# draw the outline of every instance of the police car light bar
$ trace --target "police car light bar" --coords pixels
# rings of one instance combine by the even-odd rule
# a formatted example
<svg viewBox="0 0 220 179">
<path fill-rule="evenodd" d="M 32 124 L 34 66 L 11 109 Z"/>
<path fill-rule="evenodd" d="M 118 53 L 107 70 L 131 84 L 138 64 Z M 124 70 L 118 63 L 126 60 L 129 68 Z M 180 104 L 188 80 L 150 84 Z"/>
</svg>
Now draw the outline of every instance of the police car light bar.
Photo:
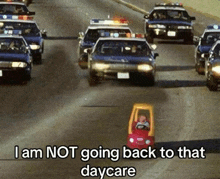
<svg viewBox="0 0 220 179">
<path fill-rule="evenodd" d="M 93 25 L 128 25 L 128 21 L 125 19 L 120 19 L 114 20 L 110 19 L 104 20 L 106 19 L 92 19 L 91 21 L 90 19 L 90 24 Z"/>
<path fill-rule="evenodd" d="M 180 3 L 176 2 L 178 3 L 156 3 L 155 5 L 156 7 L 161 6 L 174 7 L 183 7 L 183 5 L 184 4 Z"/>
<path fill-rule="evenodd" d="M 219 25 L 213 24 L 215 25 L 209 25 L 208 24 L 207 29 L 213 29 L 218 30 L 219 29 L 220 31 L 220 25 Z"/>
</svg>

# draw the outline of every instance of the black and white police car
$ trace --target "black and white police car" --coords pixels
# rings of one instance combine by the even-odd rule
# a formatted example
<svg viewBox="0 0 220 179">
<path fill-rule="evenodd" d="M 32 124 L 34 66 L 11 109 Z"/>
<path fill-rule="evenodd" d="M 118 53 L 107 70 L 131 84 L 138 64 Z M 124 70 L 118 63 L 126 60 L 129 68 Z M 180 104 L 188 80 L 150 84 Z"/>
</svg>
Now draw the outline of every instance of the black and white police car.
<svg viewBox="0 0 220 179">
<path fill-rule="evenodd" d="M 220 83 L 220 40 L 219 40 L 215 42 L 215 43 L 210 50 L 208 59 L 206 60 L 205 65 L 205 73 L 207 81 L 207 85 L 210 90 L 210 91 L 214 91 L 218 90 L 218 86 Z"/>
<path fill-rule="evenodd" d="M 155 7 L 154 8 L 149 14 L 144 16 L 145 20 L 145 30 L 144 28 L 147 38 L 148 43 L 153 43 L 154 38 L 167 39 L 183 39 L 185 43 L 193 43 L 193 27 L 192 20 L 195 20 L 195 17 L 191 17 L 187 12 L 181 3 L 156 3 Z"/>
<path fill-rule="evenodd" d="M 209 54 L 209 52 L 214 43 L 218 40 L 220 40 L 220 25 L 209 25 L 204 31 L 201 37 L 197 37 L 196 41 L 198 44 L 195 50 L 195 67 L 196 71 L 200 74 L 204 74 L 205 63 L 205 59 L 208 58 Z"/>
<path fill-rule="evenodd" d="M 88 56 L 87 53 L 84 52 L 85 49 L 93 47 L 98 39 L 101 37 L 109 37 L 116 33 L 120 34 L 120 36 L 125 36 L 132 33 L 131 29 L 128 26 L 128 21 L 124 19 L 92 19 L 90 22 L 90 27 L 89 25 L 84 35 L 84 32 L 79 32 L 79 36 L 80 42 L 79 40 L 78 55 L 78 62 L 79 66 L 83 69 L 87 69 Z"/>
</svg>

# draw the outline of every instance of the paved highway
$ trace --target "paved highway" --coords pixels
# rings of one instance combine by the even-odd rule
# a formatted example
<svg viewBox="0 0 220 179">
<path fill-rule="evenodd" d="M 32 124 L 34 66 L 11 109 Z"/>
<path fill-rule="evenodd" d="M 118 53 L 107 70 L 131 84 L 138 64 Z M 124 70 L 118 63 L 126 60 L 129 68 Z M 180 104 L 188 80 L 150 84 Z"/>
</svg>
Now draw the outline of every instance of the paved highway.
<svg viewBox="0 0 220 179">
<path fill-rule="evenodd" d="M 205 85 L 205 77 L 197 74 L 194 68 L 194 45 L 184 45 L 179 42 L 156 41 L 158 47 L 157 52 L 161 55 L 157 59 L 157 72 L 156 85 L 152 87 L 137 86 L 128 82 L 114 81 L 107 81 L 95 87 L 89 87 L 87 79 L 87 72 L 79 68 L 77 62 L 77 55 L 78 41 L 71 38 L 77 36 L 79 31 L 85 31 L 91 18 L 105 18 L 109 15 L 120 15 L 126 17 L 131 21 L 131 29 L 135 32 L 143 32 L 143 15 L 109 0 L 41 0 L 30 5 L 30 9 L 37 12 L 35 19 L 39 24 L 41 28 L 45 28 L 52 39 L 45 41 L 45 50 L 43 65 L 34 65 L 33 78 L 29 83 L 25 85 L 10 83 L 2 83 L 0 87 L 0 96 L 1 100 L 0 107 L 0 178 L 66 178 L 81 178 L 80 169 L 88 163 L 92 166 L 134 166 L 137 170 L 137 179 L 155 178 L 168 179 L 172 178 L 203 179 L 211 178 L 215 179 L 220 178 L 220 159 L 219 150 L 216 146 L 220 140 L 219 132 L 220 128 L 220 92 L 210 92 Z M 157 147 L 167 146 L 167 148 L 185 144 L 189 147 L 203 146 L 208 149 L 206 153 L 206 159 L 180 159 L 176 156 L 172 159 L 154 159 L 128 160 L 122 159 L 117 162 L 112 162 L 108 159 L 93 159 L 86 163 L 80 161 L 80 149 L 85 148 L 96 148 L 100 145 L 106 148 L 120 148 L 126 144 L 127 128 L 130 113 L 134 103 L 149 103 L 154 105 L 155 111 L 155 138 Z M 20 149 L 27 148 L 40 148 L 45 149 L 46 145 L 79 145 L 76 159 L 34 159 L 30 160 L 14 159 L 14 145 L 18 145 Z M 147 10 L 152 9 L 155 2 L 160 2 L 156 0 L 145 5 Z M 205 22 L 210 20 L 201 15 Z"/>
</svg>

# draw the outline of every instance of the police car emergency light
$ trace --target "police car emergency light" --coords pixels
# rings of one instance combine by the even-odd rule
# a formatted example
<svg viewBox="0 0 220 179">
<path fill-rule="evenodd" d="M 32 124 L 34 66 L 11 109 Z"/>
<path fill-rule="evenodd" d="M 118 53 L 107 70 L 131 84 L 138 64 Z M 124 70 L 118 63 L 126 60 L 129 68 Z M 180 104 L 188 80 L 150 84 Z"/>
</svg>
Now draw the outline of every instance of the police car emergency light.
<svg viewBox="0 0 220 179">
<path fill-rule="evenodd" d="M 104 20 L 106 19 L 93 19 L 91 20 L 90 21 L 90 25 L 128 25 L 128 21 L 125 19 L 115 19 L 117 20 L 110 19 Z"/>
<path fill-rule="evenodd" d="M 0 19 L 4 19 L 15 20 L 33 20 L 33 17 L 26 15 L 0 15 Z"/>
<path fill-rule="evenodd" d="M 183 7 L 183 5 L 184 4 L 180 3 L 176 2 L 178 3 L 156 3 L 155 5 L 156 7 L 160 6 L 173 7 Z"/>
<path fill-rule="evenodd" d="M 209 25 L 208 24 L 207 29 L 211 29 L 216 30 L 220 29 L 220 25 L 213 24 L 215 25 Z"/>
</svg>

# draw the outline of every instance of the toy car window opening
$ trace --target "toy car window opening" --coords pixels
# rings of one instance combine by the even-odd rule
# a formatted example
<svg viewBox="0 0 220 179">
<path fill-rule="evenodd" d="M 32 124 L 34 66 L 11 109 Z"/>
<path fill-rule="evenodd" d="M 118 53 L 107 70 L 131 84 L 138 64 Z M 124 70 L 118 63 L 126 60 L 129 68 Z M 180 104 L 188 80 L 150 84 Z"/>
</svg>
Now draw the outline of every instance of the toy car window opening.
<svg viewBox="0 0 220 179">
<path fill-rule="evenodd" d="M 156 10 L 158 11 L 154 11 L 152 14 L 151 19 L 156 20 L 172 19 L 187 20 L 189 20 L 189 16 L 187 12 L 186 11 L 174 10 Z"/>
<path fill-rule="evenodd" d="M 4 38 L 0 38 L 0 52 L 3 51 L 3 52 L 18 53 L 25 53 L 25 48 L 22 48 L 25 46 L 23 41 L 20 39 L 14 39 Z"/>
<path fill-rule="evenodd" d="M 27 10 L 26 6 L 22 5 L 8 4 L 1 4 L 0 7 L 0 14 L 22 14 L 28 12 L 28 8 Z"/>
<path fill-rule="evenodd" d="M 114 35 L 115 34 L 119 34 L 120 37 L 126 37 L 127 32 L 128 33 L 131 33 L 129 29 L 89 29 L 85 36 L 84 42 L 85 41 L 91 41 L 95 42 L 101 37 L 110 37 Z"/>
<path fill-rule="evenodd" d="M 134 41 L 110 41 L 106 40 L 108 41 L 100 41 L 95 50 L 95 53 L 109 56 L 109 55 L 130 56 L 130 55 L 135 56 L 149 56 L 150 54 L 150 50 L 146 42 Z"/>
</svg>

